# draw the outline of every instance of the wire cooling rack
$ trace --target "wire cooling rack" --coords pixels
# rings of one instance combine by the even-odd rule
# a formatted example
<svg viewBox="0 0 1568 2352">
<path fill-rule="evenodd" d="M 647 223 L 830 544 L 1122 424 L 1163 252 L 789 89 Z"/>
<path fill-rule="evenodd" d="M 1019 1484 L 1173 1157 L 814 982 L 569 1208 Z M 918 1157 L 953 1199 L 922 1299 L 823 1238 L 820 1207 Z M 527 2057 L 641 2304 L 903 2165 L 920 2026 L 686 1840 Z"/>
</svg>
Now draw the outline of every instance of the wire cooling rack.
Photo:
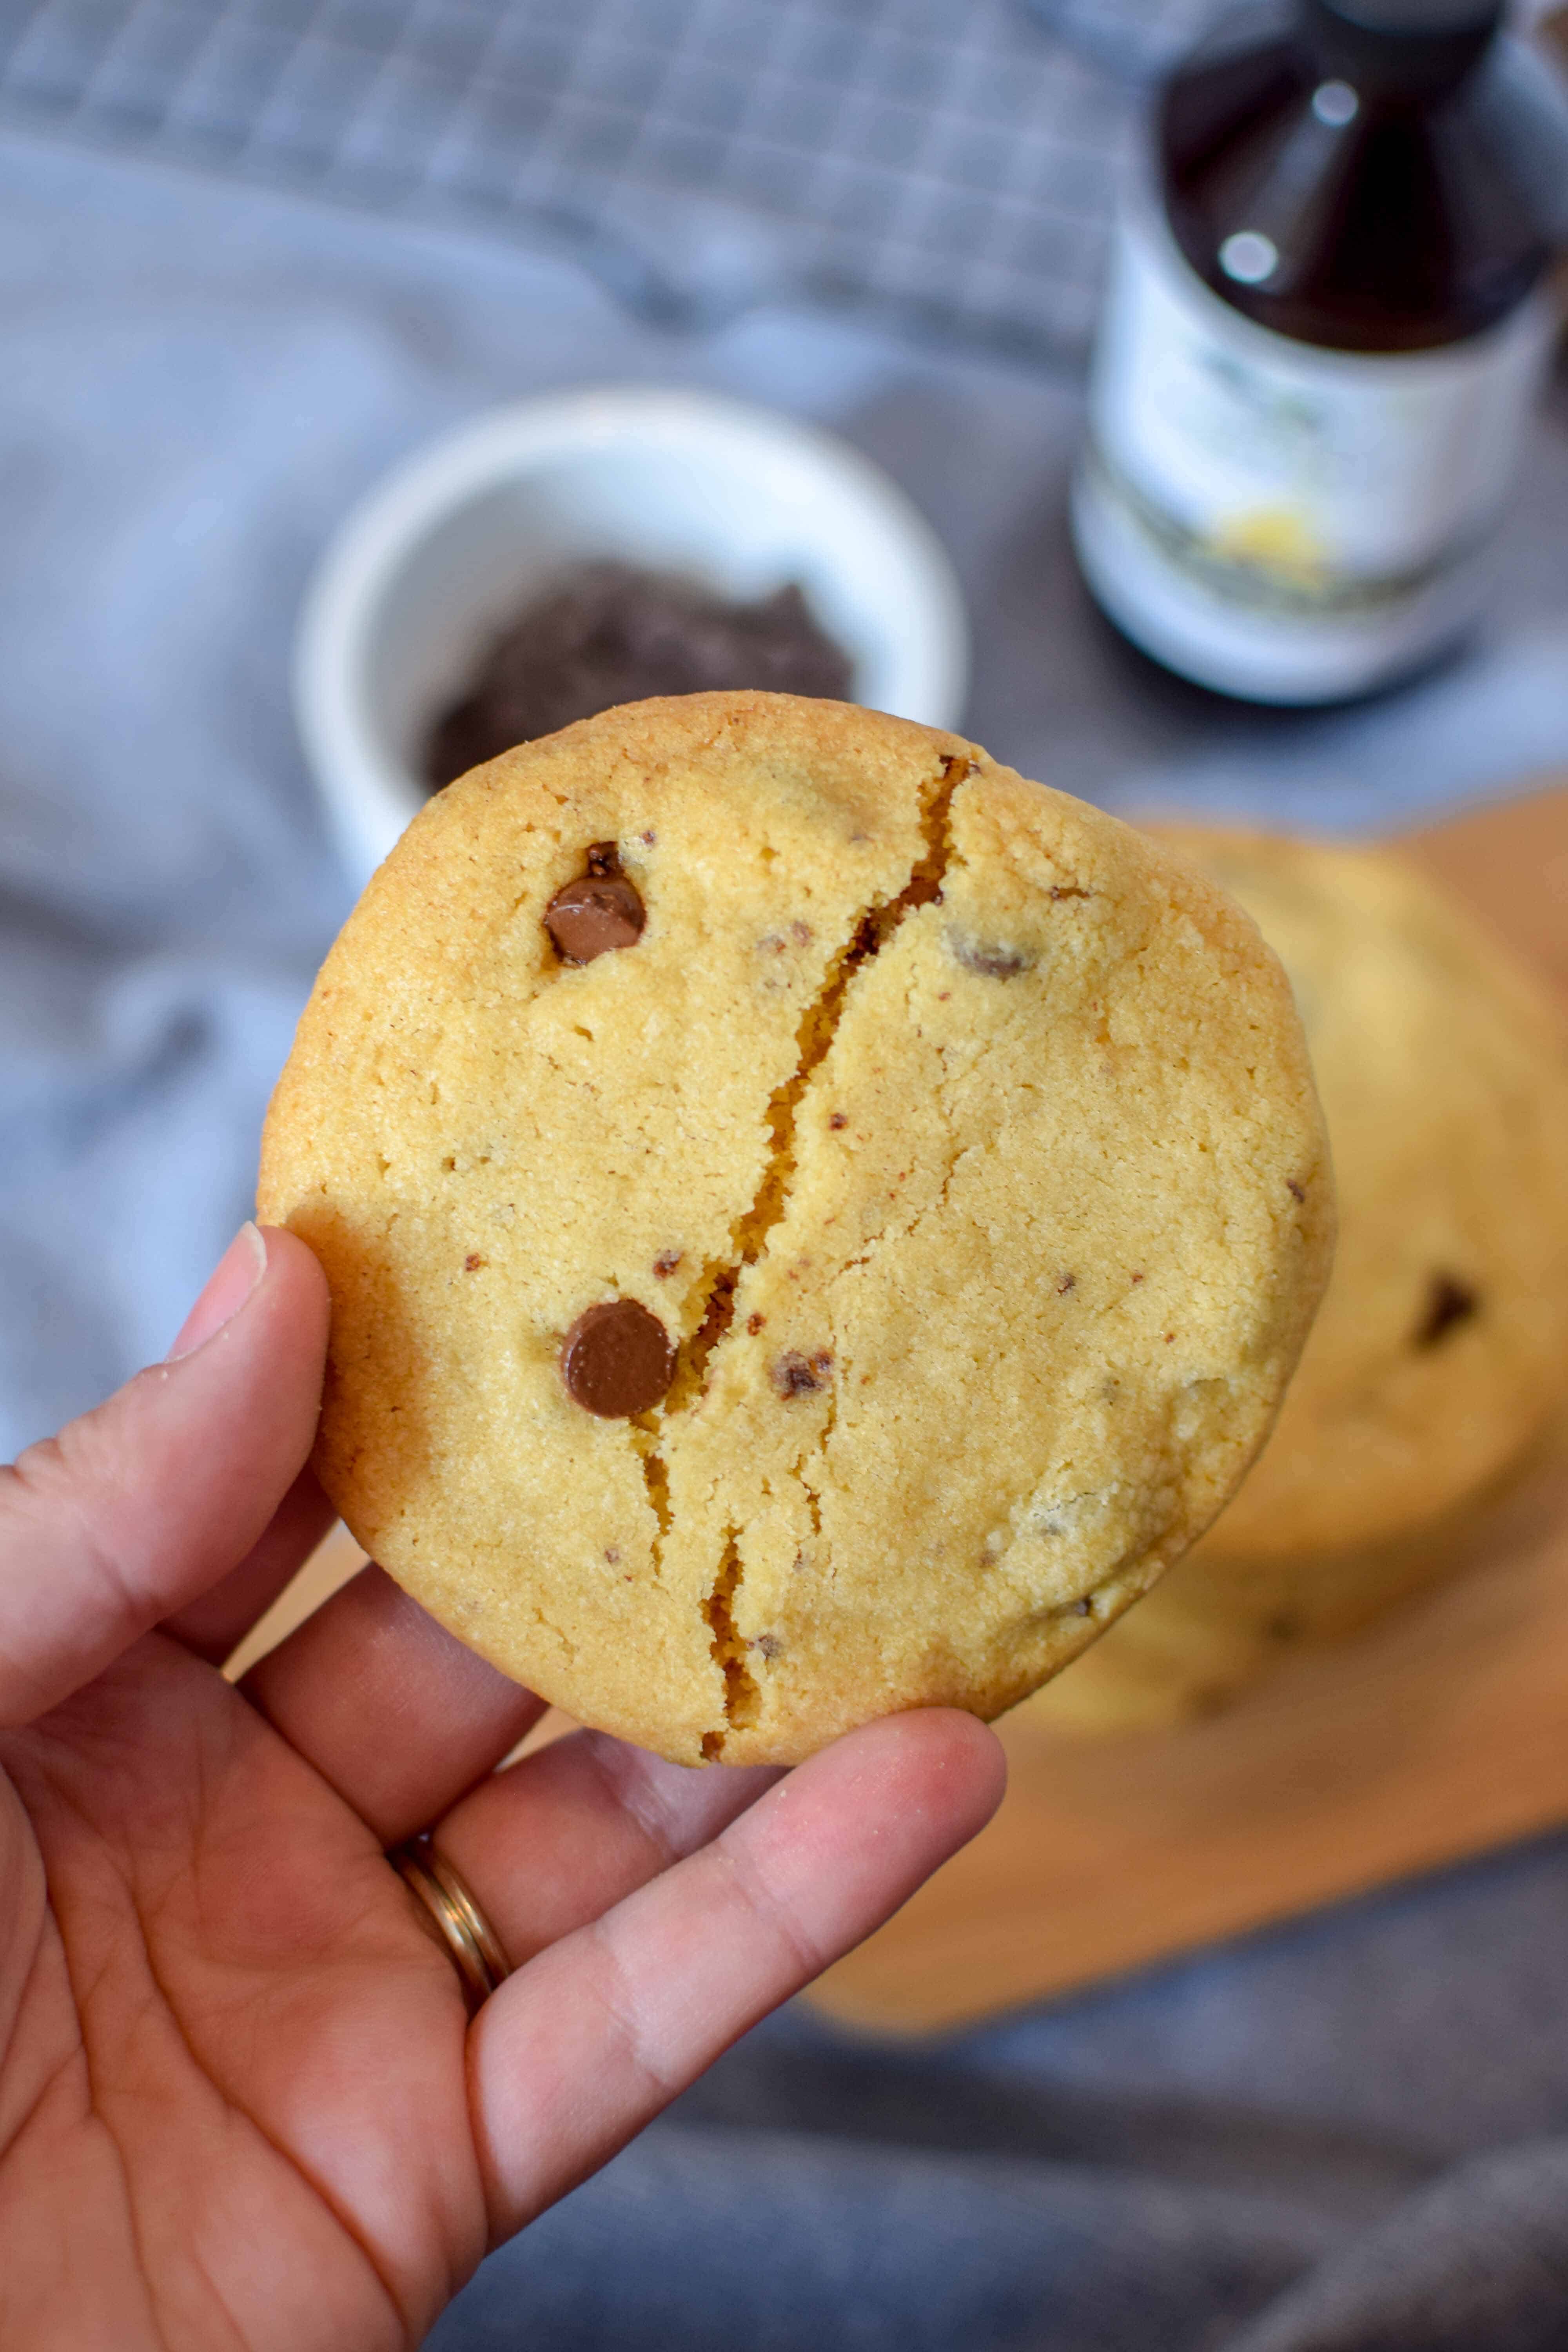
<svg viewBox="0 0 1568 2352">
<path fill-rule="evenodd" d="M 1193 21 L 1193 0 L 0 0 L 0 120 L 386 209 L 480 217 L 496 230 L 565 240 L 645 314 L 699 324 L 764 298 L 804 293 L 900 311 L 957 332 L 1072 356 L 1088 343 L 1098 293 L 1119 148 L 1137 104 L 1136 79 Z"/>
</svg>

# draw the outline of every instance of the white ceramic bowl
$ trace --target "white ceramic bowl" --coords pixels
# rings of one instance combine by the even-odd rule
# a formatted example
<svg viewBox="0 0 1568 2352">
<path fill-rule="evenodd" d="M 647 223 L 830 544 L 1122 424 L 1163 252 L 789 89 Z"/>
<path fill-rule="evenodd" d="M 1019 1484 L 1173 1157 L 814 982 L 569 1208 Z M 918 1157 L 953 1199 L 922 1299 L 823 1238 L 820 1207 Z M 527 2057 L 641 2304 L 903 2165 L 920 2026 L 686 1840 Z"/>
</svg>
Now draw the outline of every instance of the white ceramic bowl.
<svg viewBox="0 0 1568 2352">
<path fill-rule="evenodd" d="M 777 414 L 714 396 L 643 389 L 601 389 L 535 400 L 488 412 L 395 469 L 353 511 L 330 544 L 306 598 L 296 652 L 298 723 L 342 854 L 357 887 L 368 877 L 427 797 L 417 767 L 427 728 L 466 684 L 479 653 L 537 583 L 582 559 L 610 556 L 676 571 L 735 598 L 753 599 L 794 580 L 854 664 L 853 695 L 861 703 L 939 726 L 957 724 L 967 682 L 967 629 L 960 590 L 942 545 L 917 509 L 876 467 L 832 436 Z"/>
</svg>

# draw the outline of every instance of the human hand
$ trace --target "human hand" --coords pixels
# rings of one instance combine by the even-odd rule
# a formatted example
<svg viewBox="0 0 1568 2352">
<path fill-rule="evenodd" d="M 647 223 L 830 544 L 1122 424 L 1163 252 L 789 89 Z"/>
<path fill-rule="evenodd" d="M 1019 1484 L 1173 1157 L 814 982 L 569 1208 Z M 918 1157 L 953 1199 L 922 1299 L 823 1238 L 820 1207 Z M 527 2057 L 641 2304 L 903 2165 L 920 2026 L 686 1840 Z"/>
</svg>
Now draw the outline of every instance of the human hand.
<svg viewBox="0 0 1568 2352">
<path fill-rule="evenodd" d="M 495 1775 L 542 1705 L 459 1645 L 371 1566 L 233 1689 L 216 1669 L 323 1533 L 331 1514 L 305 1467 L 318 1408 L 329 1307 L 320 1267 L 292 1235 L 247 1230 L 223 1262 L 166 1365 L 142 1371 L 107 1404 L 0 1474 L 0 2337 L 8 2351 L 350 2352 L 416 2344 L 482 2255 L 608 2158 L 749 2025 L 875 1927 L 991 1813 L 1003 1785 L 999 1748 L 970 1717 L 934 1710 L 873 1724 L 792 1772 L 680 1769 L 595 1733 L 578 1733 Z M 429 1938 L 384 1849 L 431 1825 L 499 1932 L 515 1970 L 468 2023 L 456 1970 Z"/>
</svg>

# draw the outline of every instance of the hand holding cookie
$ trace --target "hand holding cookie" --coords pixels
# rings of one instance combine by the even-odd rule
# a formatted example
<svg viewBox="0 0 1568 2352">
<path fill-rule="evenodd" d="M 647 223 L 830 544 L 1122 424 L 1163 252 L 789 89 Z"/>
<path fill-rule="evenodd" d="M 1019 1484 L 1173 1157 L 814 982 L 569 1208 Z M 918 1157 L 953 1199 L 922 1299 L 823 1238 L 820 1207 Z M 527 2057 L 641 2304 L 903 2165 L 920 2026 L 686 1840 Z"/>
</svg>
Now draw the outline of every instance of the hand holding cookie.
<svg viewBox="0 0 1568 2352">
<path fill-rule="evenodd" d="M 419 2336 L 483 2252 L 601 2162 L 748 2025 L 881 1921 L 994 1807 L 1001 1755 L 981 1723 L 1074 1656 L 1215 1516 L 1266 1434 L 1325 1278 L 1333 1213 L 1318 1105 L 1284 977 L 1247 919 L 1197 875 L 1110 819 L 1000 770 L 973 746 L 847 707 L 717 695 L 608 714 L 481 769 L 434 803 L 374 883 L 324 970 L 268 1121 L 261 1202 L 164 1364 L 15 1468 L 0 1496 L 0 2330 L 8 2345 L 351 2347 Z M 380 1559 L 232 1688 L 216 1670 L 318 1539 L 333 1506 Z M 498 1771 L 550 1697 L 596 1725 Z"/>
<path fill-rule="evenodd" d="M 124 2352 L 200 2352 L 237 2341 L 257 2352 L 345 2352 L 420 2338 L 482 2254 L 604 2160 L 749 2024 L 868 1931 L 990 1813 L 1001 1789 L 996 1743 L 967 1717 L 935 1713 L 870 1727 L 777 1786 L 771 1772 L 693 1775 L 589 1732 L 494 1772 L 542 1705 L 444 1633 L 375 1568 L 367 1570 L 234 1689 L 216 1669 L 316 1543 L 331 1513 L 304 1465 L 315 1429 L 330 1302 L 319 1267 L 291 1234 L 245 1230 L 163 1364 L 4 1474 L 0 1499 L 0 2336 L 10 2352 L 111 2344 Z M 383 1850 L 431 1825 L 499 1937 L 511 1971 L 469 2025 L 459 1979 Z"/>
</svg>

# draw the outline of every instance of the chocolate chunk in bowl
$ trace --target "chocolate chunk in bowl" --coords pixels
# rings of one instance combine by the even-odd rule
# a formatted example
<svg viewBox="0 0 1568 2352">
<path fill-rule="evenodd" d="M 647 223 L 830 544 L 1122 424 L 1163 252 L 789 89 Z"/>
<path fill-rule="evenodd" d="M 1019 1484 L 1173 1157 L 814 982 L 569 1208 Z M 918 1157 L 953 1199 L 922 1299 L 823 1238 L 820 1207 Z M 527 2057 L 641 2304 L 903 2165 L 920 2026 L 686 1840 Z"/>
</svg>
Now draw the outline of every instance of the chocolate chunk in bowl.
<svg viewBox="0 0 1568 2352">
<path fill-rule="evenodd" d="M 829 699 L 848 698 L 854 676 L 849 656 L 820 627 L 799 585 L 792 583 L 752 603 L 727 599 L 675 573 L 605 560 L 573 567 L 532 597 L 483 652 L 464 694 L 439 718 L 427 740 L 425 779 L 433 792 L 504 751 L 616 706 L 649 698 L 717 689 L 762 689 Z"/>
</svg>

